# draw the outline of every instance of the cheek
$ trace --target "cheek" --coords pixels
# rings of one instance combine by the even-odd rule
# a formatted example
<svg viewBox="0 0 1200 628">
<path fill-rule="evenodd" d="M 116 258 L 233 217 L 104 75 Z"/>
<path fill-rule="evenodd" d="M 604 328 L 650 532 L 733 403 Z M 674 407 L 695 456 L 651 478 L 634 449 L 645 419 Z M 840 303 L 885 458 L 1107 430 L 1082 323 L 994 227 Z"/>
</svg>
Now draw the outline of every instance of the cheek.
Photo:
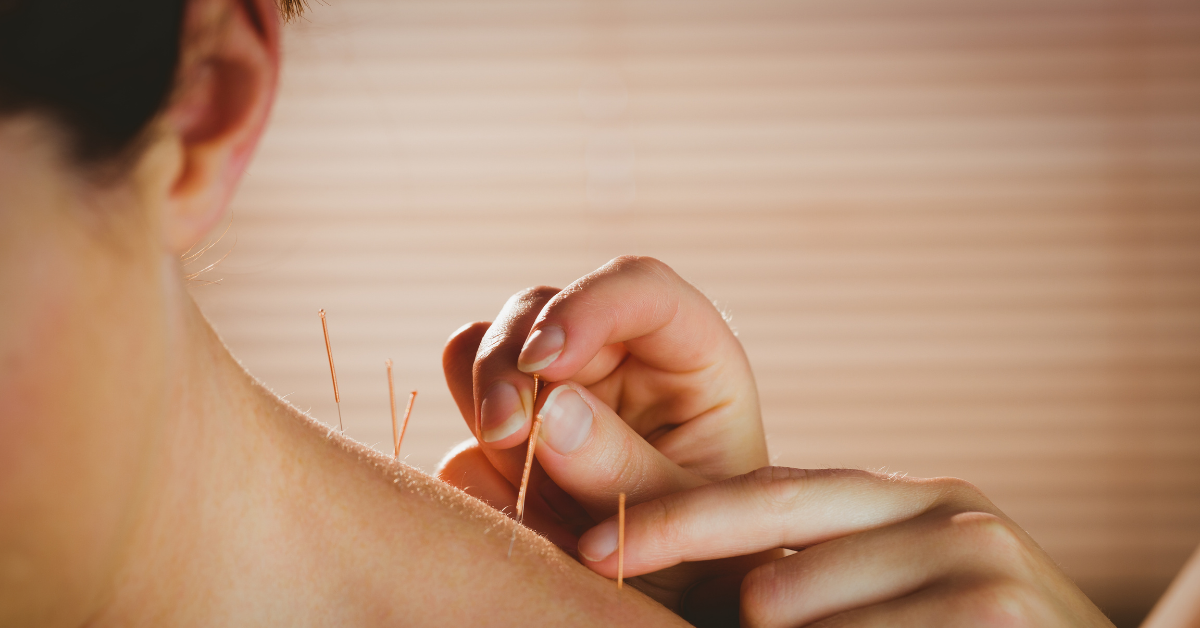
<svg viewBox="0 0 1200 628">
<path fill-rule="evenodd" d="M 75 372 L 74 358 L 88 347 L 79 341 L 81 321 L 72 298 L 79 282 L 51 253 L 26 250 L 19 267 L 21 273 L 6 273 L 0 347 L 0 448 L 0 499 L 10 498 L 21 492 L 21 488 L 39 485 L 32 476 L 44 478 L 55 471 L 55 462 L 65 458 L 69 435 L 77 426 L 79 392 L 91 387 Z M 19 483 L 14 481 L 18 476 L 27 481 Z M 8 271 L 15 265 L 5 264 Z"/>
<path fill-rule="evenodd" d="M 153 321 L 138 320 L 131 312 L 147 311 L 144 295 L 114 279 L 131 270 L 128 266 L 118 268 L 101 256 L 91 256 L 85 240 L 66 239 L 19 244 L 0 255 L 0 588 L 12 592 L 56 589 L 60 591 L 98 589 L 128 531 L 126 518 L 138 499 L 139 476 L 153 433 L 152 427 L 163 408 L 162 364 L 153 346 Z M 125 283 L 150 289 L 158 283 L 135 280 Z"/>
</svg>

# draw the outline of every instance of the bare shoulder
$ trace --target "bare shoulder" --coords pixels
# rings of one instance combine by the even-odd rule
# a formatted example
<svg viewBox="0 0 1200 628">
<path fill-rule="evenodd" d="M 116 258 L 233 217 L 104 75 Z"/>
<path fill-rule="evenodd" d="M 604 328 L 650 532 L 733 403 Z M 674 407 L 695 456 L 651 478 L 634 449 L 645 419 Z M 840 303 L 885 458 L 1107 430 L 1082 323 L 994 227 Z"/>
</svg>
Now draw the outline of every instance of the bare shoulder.
<svg viewBox="0 0 1200 628">
<path fill-rule="evenodd" d="M 312 533 L 329 540 L 328 567 L 342 574 L 362 605 L 365 622 L 394 619 L 406 625 L 560 625 L 687 626 L 680 618 L 633 588 L 617 591 L 615 583 L 587 569 L 545 539 L 455 487 L 357 443 L 333 435 L 339 460 L 321 462 L 334 468 L 308 494 L 323 495 L 330 501 L 321 507 L 313 503 L 303 507 Z M 508 553 L 514 526 L 518 528 L 511 557 Z"/>
</svg>

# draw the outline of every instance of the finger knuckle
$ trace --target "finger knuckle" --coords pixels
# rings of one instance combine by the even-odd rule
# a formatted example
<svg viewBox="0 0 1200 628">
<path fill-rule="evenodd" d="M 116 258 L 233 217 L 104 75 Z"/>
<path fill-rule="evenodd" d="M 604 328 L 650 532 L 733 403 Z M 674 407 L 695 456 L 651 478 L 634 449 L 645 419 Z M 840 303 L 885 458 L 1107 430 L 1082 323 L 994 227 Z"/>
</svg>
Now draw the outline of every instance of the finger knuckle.
<svg viewBox="0 0 1200 628">
<path fill-rule="evenodd" d="M 1001 517 L 991 513 L 974 511 L 955 514 L 948 521 L 953 533 L 972 550 L 982 553 L 995 563 L 1009 565 L 1024 563 L 1028 558 L 1028 552 L 1025 542 L 1013 525 Z"/>
<path fill-rule="evenodd" d="M 559 292 L 559 290 L 550 286 L 540 285 L 528 287 L 516 293 L 513 297 L 521 302 L 544 301 L 551 298 Z"/>
<path fill-rule="evenodd" d="M 969 481 L 953 477 L 942 477 L 929 480 L 937 486 L 941 493 L 940 503 L 953 503 L 967 505 L 977 508 L 984 504 L 990 504 L 990 502 L 979 488 Z"/>
<path fill-rule="evenodd" d="M 601 439 L 597 450 L 593 452 L 592 463 L 587 466 L 590 482 L 597 486 L 619 487 L 633 502 L 638 503 L 657 496 L 646 492 L 647 485 L 643 476 L 640 472 L 643 468 L 637 460 L 635 446 L 627 442 L 613 442 Z"/>
<path fill-rule="evenodd" d="M 605 270 L 614 274 L 640 274 L 649 276 L 665 283 L 671 283 L 676 275 L 669 265 L 653 257 L 636 255 L 622 255 L 613 259 L 605 266 Z"/>
<path fill-rule="evenodd" d="M 842 480 L 846 480 L 864 482 L 886 482 L 893 483 L 907 481 L 903 473 L 889 473 L 847 468 L 831 468 L 810 472 L 811 475 L 817 475 L 835 477 Z"/>
<path fill-rule="evenodd" d="M 815 483 L 827 478 L 833 478 L 841 482 L 866 482 L 891 481 L 891 479 L 874 472 L 856 469 L 804 469 L 776 466 L 766 466 L 730 480 L 742 484 L 745 493 L 760 501 L 760 505 L 769 512 L 788 512 L 796 508 L 807 498 Z"/>
<path fill-rule="evenodd" d="M 648 270 L 667 265 L 655 258 L 647 256 L 628 254 L 614 257 L 607 265 L 615 269 L 638 270 Z"/>
<path fill-rule="evenodd" d="M 654 506 L 647 516 L 647 528 L 650 532 L 650 537 L 658 539 L 664 547 L 679 547 L 687 541 L 684 530 L 686 518 L 681 502 L 669 496 L 664 498 L 648 502 Z"/>
<path fill-rule="evenodd" d="M 758 497 L 766 508 L 771 511 L 791 509 L 802 496 L 808 486 L 809 475 L 806 470 L 772 466 L 765 466 L 742 476 L 738 480 L 746 485 L 747 493 Z"/>
<path fill-rule="evenodd" d="M 1019 582 L 1011 580 L 991 580 L 966 589 L 960 597 L 958 605 L 960 613 L 969 621 L 970 625 L 986 628 L 1022 628 L 1037 624 L 1035 611 L 1036 595 L 1031 588 Z"/>
<path fill-rule="evenodd" d="M 482 321 L 468 323 L 460 327 L 450 334 L 447 340 L 447 344 L 455 343 L 464 339 L 480 336 L 490 327 L 491 323 Z"/>
<path fill-rule="evenodd" d="M 463 441 L 448 453 L 444 459 L 440 462 L 435 474 L 440 479 L 459 488 L 465 487 L 465 479 L 469 473 L 483 464 L 491 465 L 473 437 Z"/>
<path fill-rule="evenodd" d="M 443 367 L 457 366 L 456 362 L 463 358 L 473 358 L 484 336 L 490 327 L 490 323 L 484 322 L 476 322 L 462 326 L 450 335 L 443 348 Z"/>
</svg>

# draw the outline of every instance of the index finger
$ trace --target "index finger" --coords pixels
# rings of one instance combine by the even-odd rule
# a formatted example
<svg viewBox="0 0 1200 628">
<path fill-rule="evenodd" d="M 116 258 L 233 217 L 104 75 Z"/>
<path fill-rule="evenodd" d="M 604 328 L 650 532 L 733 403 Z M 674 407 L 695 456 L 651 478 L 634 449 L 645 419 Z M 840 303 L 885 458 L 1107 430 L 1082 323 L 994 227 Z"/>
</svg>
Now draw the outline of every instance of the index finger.
<svg viewBox="0 0 1200 628">
<path fill-rule="evenodd" d="M 739 344 L 718 310 L 700 291 L 686 282 L 667 265 L 650 257 L 622 256 L 568 286 L 547 303 L 532 328 L 518 359 L 518 369 L 528 373 L 538 372 L 549 381 L 573 380 L 585 381 L 592 378 L 577 376 L 605 346 L 624 342 L 627 350 L 651 367 L 670 372 L 691 372 L 711 366 L 717 359 L 728 359 L 729 349 L 744 357 Z"/>
<path fill-rule="evenodd" d="M 844 536 L 905 521 L 950 501 L 989 512 L 995 508 L 967 482 L 948 478 L 932 479 L 901 479 L 864 471 L 840 469 L 806 470 L 766 466 L 754 472 L 640 504 L 626 511 L 625 573 L 627 577 L 657 571 L 680 563 L 744 555 L 775 548 L 801 548 Z M 585 565 L 610 578 L 616 575 L 617 522 L 610 518 L 585 533 L 579 540 L 578 550 Z"/>
</svg>

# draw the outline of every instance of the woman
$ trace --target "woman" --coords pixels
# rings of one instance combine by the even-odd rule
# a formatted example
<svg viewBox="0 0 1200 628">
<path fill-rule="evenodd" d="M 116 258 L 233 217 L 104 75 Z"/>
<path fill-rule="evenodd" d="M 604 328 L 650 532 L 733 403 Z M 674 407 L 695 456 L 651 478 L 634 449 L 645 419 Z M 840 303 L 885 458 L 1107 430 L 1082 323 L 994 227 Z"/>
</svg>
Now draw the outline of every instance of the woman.
<svg viewBox="0 0 1200 628">
<path fill-rule="evenodd" d="M 187 294 L 179 258 L 220 219 L 266 123 L 279 67 L 279 15 L 271 0 L 27 1 L 0 5 L 0 530 L 0 626 L 409 624 L 413 625 L 677 625 L 680 618 L 641 594 L 615 587 L 523 527 L 507 557 L 514 523 L 482 502 L 328 431 L 264 389 L 233 359 Z M 650 259 L 619 259 L 565 291 L 537 289 L 515 296 L 495 324 L 464 327 L 446 347 L 448 381 L 480 445 L 458 453 L 442 472 L 500 508 L 511 502 L 514 473 L 534 412 L 545 415 L 529 522 L 604 576 L 613 574 L 611 516 L 617 491 L 631 494 L 628 568 L 654 598 L 704 621 L 737 611 L 737 585 L 743 576 L 741 612 L 748 625 L 796 625 L 825 618 L 842 624 L 1041 623 L 1108 625 L 1106 620 L 1018 528 L 968 485 L 952 480 L 906 481 L 853 472 L 755 471 L 767 462 L 753 381 L 742 350 L 710 304 L 666 267 Z M 533 400 L 531 371 L 553 383 Z M 809 547 L 784 559 L 778 547 Z"/>
<path fill-rule="evenodd" d="M 200 0 L 97 3 L 32 1 L 0 4 L 0 322 L 0 626 L 217 625 L 612 625 L 681 625 L 678 617 L 636 592 L 622 592 L 523 528 L 507 558 L 513 521 L 435 479 L 394 463 L 324 429 L 264 389 L 232 358 L 187 294 L 179 257 L 222 215 L 267 119 L 278 73 L 280 20 L 272 0 Z"/>
</svg>

